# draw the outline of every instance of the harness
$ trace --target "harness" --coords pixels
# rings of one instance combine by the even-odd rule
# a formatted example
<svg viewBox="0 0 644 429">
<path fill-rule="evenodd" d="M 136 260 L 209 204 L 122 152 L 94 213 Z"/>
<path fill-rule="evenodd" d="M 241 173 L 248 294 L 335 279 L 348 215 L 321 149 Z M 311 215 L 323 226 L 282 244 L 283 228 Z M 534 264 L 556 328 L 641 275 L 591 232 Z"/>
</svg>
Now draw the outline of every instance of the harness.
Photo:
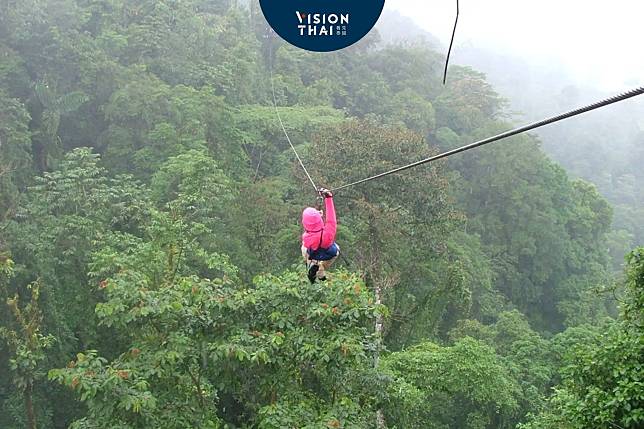
<svg viewBox="0 0 644 429">
<path fill-rule="evenodd" d="M 318 244 L 318 248 L 314 250 L 310 248 L 307 248 L 307 253 L 310 259 L 315 260 L 328 260 L 333 258 L 337 256 L 338 252 L 338 247 L 335 242 L 331 244 L 328 248 L 323 248 L 322 245 L 323 238 L 324 228 L 320 232 L 320 239 Z"/>
<path fill-rule="evenodd" d="M 324 250 L 321 245 L 322 245 L 323 238 L 324 228 L 321 229 L 317 231 L 306 231 L 312 233 L 320 232 L 320 239 L 318 244 L 318 248 L 314 250 L 311 248 L 307 248 L 307 251 L 310 255 L 312 252 L 316 252 L 321 249 Z"/>
<path fill-rule="evenodd" d="M 322 248 L 321 243 L 322 245 L 323 238 L 324 228 L 322 228 L 322 230 L 320 232 L 320 239 L 318 244 L 318 248 L 317 250 L 321 249 Z"/>
</svg>

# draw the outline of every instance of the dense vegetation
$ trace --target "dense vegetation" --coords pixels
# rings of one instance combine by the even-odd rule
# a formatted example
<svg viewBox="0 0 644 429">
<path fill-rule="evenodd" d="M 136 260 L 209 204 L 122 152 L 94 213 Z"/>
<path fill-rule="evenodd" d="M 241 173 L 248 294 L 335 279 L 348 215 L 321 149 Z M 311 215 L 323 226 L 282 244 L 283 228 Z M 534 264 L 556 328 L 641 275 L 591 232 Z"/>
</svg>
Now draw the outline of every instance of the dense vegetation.
<svg viewBox="0 0 644 429">
<path fill-rule="evenodd" d="M 635 99 L 627 103 L 598 111 L 584 118 L 578 118 L 538 130 L 543 142 L 543 149 L 565 168 L 569 175 L 591 181 L 614 208 L 613 224 L 608 239 L 614 270 L 623 270 L 624 253 L 635 245 L 644 243 L 644 196 L 641 184 L 644 179 L 644 152 L 642 144 L 644 140 L 644 100 Z M 459 51 L 461 60 L 486 72 L 487 77 L 500 94 L 509 98 L 509 108 L 521 123 L 539 120 L 550 115 L 610 96 L 615 90 L 608 93 L 578 79 L 557 68 L 556 64 L 545 65 L 536 59 L 527 63 L 509 56 L 470 47 Z M 629 86 L 635 87 L 639 83 L 631 82 Z"/>
<path fill-rule="evenodd" d="M 338 193 L 335 201 L 341 222 L 338 237 L 345 259 L 335 267 L 329 282 L 309 285 L 299 258 L 299 211 L 316 200 L 275 120 L 269 76 L 272 68 L 279 110 L 287 129 L 319 184 L 334 186 L 447 149 L 508 127 L 505 104 L 482 74 L 465 67 L 452 66 L 447 86 L 440 84 L 441 56 L 426 44 L 388 45 L 375 32 L 355 46 L 333 54 L 314 54 L 295 49 L 271 36 L 255 4 L 242 5 L 226 0 L 0 0 L 0 306 L 0 428 L 367 428 L 386 425 L 391 428 L 636 428 L 644 425 L 643 334 L 644 249 L 629 253 L 625 278 L 614 280 L 607 248 L 613 209 L 592 184 L 572 179 L 540 150 L 540 141 L 529 135 Z"/>
</svg>

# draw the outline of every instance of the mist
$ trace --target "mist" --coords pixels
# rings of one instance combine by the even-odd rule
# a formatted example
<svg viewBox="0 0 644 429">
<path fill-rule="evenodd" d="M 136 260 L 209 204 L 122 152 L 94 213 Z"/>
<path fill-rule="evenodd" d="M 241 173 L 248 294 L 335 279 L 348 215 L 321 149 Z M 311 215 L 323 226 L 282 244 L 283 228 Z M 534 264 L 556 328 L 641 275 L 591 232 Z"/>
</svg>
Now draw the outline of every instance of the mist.
<svg viewBox="0 0 644 429">
<path fill-rule="evenodd" d="M 644 8 L 642 3 L 629 0 L 617 0 L 609 2 L 588 2 L 580 0 L 559 1 L 553 0 L 522 2 L 507 0 L 492 0 L 484 2 L 461 0 L 459 21 L 452 56 L 453 64 L 463 64 L 467 62 L 467 51 L 472 48 L 492 51 L 498 55 L 509 55 L 521 60 L 529 67 L 551 67 L 571 76 L 576 82 L 589 84 L 601 90 L 618 91 L 640 84 L 644 71 L 644 56 L 639 54 L 644 34 L 640 21 Z M 399 0 L 386 3 L 386 9 L 399 11 L 403 15 L 410 17 L 419 27 L 431 33 L 445 45 L 449 43 L 456 10 L 456 2 L 451 0 Z"/>
</svg>

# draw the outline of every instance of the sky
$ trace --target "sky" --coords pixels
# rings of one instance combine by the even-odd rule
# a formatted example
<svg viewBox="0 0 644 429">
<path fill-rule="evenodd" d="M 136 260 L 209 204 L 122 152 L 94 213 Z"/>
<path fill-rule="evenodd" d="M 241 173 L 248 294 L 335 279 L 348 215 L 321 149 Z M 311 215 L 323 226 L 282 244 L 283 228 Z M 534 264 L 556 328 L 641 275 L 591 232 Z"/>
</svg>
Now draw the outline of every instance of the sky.
<svg viewBox="0 0 644 429">
<path fill-rule="evenodd" d="M 644 85 L 644 22 L 644 1 L 635 0 L 460 0 L 460 16 L 451 61 L 459 64 L 458 47 L 491 48 L 499 54 L 509 53 L 524 60 L 528 63 L 559 62 L 575 79 L 595 86 L 599 89 L 618 91 Z M 447 45 L 451 34 L 456 8 L 456 0 L 386 0 L 385 9 L 395 10 L 413 19 L 417 25 L 431 33 Z"/>
</svg>

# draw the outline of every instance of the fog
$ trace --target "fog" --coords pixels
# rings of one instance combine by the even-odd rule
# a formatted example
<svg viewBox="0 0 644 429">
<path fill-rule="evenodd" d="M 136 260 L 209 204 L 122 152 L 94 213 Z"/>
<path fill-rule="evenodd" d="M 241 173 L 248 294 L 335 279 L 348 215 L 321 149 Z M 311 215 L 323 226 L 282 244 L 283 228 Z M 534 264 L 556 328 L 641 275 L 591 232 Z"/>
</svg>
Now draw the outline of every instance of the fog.
<svg viewBox="0 0 644 429">
<path fill-rule="evenodd" d="M 641 18 L 644 11 L 644 3 L 631 0 L 615 0 L 608 2 L 590 2 L 582 0 L 545 0 L 537 1 L 491 0 L 483 1 L 461 0 L 459 22 L 451 62 L 465 64 L 464 51 L 469 48 L 490 50 L 499 55 L 508 54 L 530 65 L 550 64 L 570 75 L 576 82 L 589 84 L 601 90 L 614 92 L 642 84 L 644 77 L 644 55 L 641 49 L 641 43 L 644 39 L 644 28 L 641 24 Z M 435 36 L 447 46 L 451 35 L 456 5 L 456 0 L 390 0 L 386 5 L 386 9 L 399 11 L 402 15 L 412 18 L 417 25 Z"/>
</svg>

